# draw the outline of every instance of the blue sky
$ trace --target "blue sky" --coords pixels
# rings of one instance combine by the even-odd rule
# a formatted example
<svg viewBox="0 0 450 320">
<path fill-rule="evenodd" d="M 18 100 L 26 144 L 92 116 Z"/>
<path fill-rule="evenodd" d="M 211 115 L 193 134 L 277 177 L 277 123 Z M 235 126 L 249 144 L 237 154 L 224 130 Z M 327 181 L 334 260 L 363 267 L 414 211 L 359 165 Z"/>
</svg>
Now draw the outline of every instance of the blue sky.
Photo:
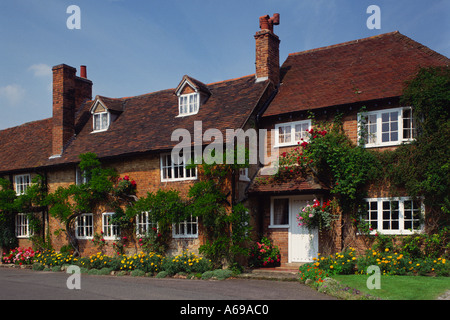
<svg viewBox="0 0 450 320">
<path fill-rule="evenodd" d="M 94 82 L 93 94 L 114 97 L 132 96 L 176 87 L 185 73 L 207 84 L 254 73 L 255 43 L 253 36 L 259 28 L 258 20 L 261 15 L 280 13 L 282 23 L 275 27 L 275 32 L 280 38 L 280 64 L 291 53 L 339 43 L 397 30 L 411 38 L 450 58 L 450 0 L 313 0 L 262 0 L 256 1 L 176 0 L 38 0 L 0 0 L 0 130 L 27 122 L 51 117 L 52 107 L 51 87 L 52 83 L 51 67 L 63 63 L 76 67 L 87 65 L 88 78 Z M 81 11 L 81 30 L 69 30 L 65 24 L 70 15 L 65 12 L 70 5 L 78 5 Z M 366 22 L 370 15 L 366 13 L 367 7 L 373 4 L 381 8 L 381 29 L 367 29 Z"/>
</svg>

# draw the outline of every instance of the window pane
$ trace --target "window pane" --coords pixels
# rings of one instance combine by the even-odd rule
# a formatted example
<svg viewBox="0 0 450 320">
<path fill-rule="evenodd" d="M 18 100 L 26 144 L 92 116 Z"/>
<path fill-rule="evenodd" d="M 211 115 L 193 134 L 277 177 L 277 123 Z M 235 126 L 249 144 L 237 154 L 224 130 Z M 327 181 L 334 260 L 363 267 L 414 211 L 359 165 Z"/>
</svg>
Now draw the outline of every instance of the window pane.
<svg viewBox="0 0 450 320">
<path fill-rule="evenodd" d="M 100 128 L 100 119 L 98 114 L 94 114 L 93 121 L 94 119 L 94 130 L 99 130 Z"/>
<path fill-rule="evenodd" d="M 398 141 L 398 132 L 392 132 L 391 134 L 390 141 Z"/>
<path fill-rule="evenodd" d="M 385 112 L 387 113 L 382 113 L 382 142 L 398 141 L 398 112 Z"/>
<path fill-rule="evenodd" d="M 108 127 L 108 117 L 107 113 L 103 113 L 102 115 L 101 113 L 101 118 L 102 122 L 101 129 L 107 129 Z"/>
<path fill-rule="evenodd" d="M 283 126 L 279 127 L 279 143 L 287 143 L 291 142 L 291 126 Z"/>
<path fill-rule="evenodd" d="M 289 223 L 289 216 L 288 218 L 289 210 L 289 199 L 285 198 L 287 199 L 275 199 L 274 202 L 273 225 L 285 225 Z"/>
<path fill-rule="evenodd" d="M 366 133 L 365 142 L 368 143 L 376 143 L 377 135 L 377 118 L 376 114 L 373 114 L 366 117 L 365 122 L 365 127 Z"/>
<path fill-rule="evenodd" d="M 295 125 L 295 141 L 301 141 L 299 140 L 304 139 L 307 137 L 306 132 L 306 130 L 309 130 L 309 124 L 307 123 L 302 123 L 304 124 L 299 124 Z"/>
</svg>

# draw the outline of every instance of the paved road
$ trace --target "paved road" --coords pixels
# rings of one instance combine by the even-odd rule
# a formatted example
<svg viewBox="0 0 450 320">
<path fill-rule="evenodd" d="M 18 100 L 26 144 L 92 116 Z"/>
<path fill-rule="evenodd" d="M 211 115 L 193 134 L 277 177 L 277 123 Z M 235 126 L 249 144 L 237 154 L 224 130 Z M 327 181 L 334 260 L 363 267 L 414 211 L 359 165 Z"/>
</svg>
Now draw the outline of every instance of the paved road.
<svg viewBox="0 0 450 320">
<path fill-rule="evenodd" d="M 143 300 L 271 300 L 327 300 L 333 298 L 318 292 L 306 286 L 296 282 L 287 282 L 264 280 L 231 279 L 223 281 L 216 281 L 173 279 L 162 279 L 126 276 L 122 277 L 112 276 L 98 276 L 81 274 L 80 290 L 75 289 L 71 290 L 67 288 L 66 281 L 71 274 L 60 272 L 50 272 L 11 268 L 0 268 L 0 300 L 32 300 L 36 299 L 57 300 Z"/>
</svg>

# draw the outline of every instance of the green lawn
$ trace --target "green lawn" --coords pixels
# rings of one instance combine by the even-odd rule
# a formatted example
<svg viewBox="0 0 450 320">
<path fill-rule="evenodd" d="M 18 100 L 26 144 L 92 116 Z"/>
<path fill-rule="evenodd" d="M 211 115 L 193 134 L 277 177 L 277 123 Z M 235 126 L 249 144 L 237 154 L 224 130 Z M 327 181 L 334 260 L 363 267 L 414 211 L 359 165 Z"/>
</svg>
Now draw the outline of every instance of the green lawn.
<svg viewBox="0 0 450 320">
<path fill-rule="evenodd" d="M 369 276 L 359 275 L 336 275 L 332 277 L 341 283 L 342 285 L 350 287 L 380 298 L 390 300 L 433 300 L 448 290 L 450 290 L 450 277 L 437 277 L 415 276 L 381 276 L 381 282 L 380 289 L 368 290 L 366 283 Z"/>
</svg>

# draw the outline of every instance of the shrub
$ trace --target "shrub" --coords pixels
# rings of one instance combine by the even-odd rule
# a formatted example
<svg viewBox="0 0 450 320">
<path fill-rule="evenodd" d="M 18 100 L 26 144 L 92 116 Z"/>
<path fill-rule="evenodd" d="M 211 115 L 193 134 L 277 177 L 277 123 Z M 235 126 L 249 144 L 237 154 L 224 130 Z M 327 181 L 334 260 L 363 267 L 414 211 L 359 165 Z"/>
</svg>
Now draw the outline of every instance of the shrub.
<svg viewBox="0 0 450 320">
<path fill-rule="evenodd" d="M 83 263 L 83 266 L 88 268 L 91 269 L 101 269 L 105 267 L 110 267 L 113 263 L 114 258 L 108 256 L 104 254 L 99 252 L 98 254 L 92 255 L 87 258 L 82 259 Z"/>
<path fill-rule="evenodd" d="M 40 263 L 33 263 L 32 268 L 32 270 L 39 271 L 40 271 L 44 270 L 45 266 Z"/>
<path fill-rule="evenodd" d="M 169 275 L 167 271 L 163 271 L 159 272 L 156 276 L 156 278 L 165 278 Z"/>
<path fill-rule="evenodd" d="M 53 266 L 52 268 L 51 266 L 51 271 L 54 272 L 60 272 L 61 271 L 61 267 L 59 266 Z"/>
<path fill-rule="evenodd" d="M 337 253 L 328 257 L 313 258 L 315 262 L 313 265 L 321 269 L 326 271 L 331 274 L 351 274 L 355 272 L 356 268 L 356 263 L 357 259 L 355 256 L 355 249 L 350 247 L 349 249 L 342 252 Z"/>
<path fill-rule="evenodd" d="M 214 278 L 218 280 L 223 280 L 228 278 L 232 276 L 233 272 L 232 270 L 226 269 L 215 269 L 217 270 L 208 271 L 204 272 L 201 276 L 201 279 L 204 280 L 208 280 Z"/>
<path fill-rule="evenodd" d="M 100 275 L 107 275 L 112 274 L 110 273 L 114 270 L 111 268 L 106 267 L 99 270 L 99 272 Z"/>
<path fill-rule="evenodd" d="M 26 248 L 17 247 L 17 248 L 10 250 L 9 254 L 3 253 L 2 262 L 6 264 L 26 265 L 30 265 L 32 264 L 34 259 L 35 253 L 31 248 L 32 247 Z"/>
<path fill-rule="evenodd" d="M 131 272 L 131 276 L 136 277 L 146 276 L 144 275 L 146 274 L 143 270 L 137 269 L 136 269 Z"/>
<path fill-rule="evenodd" d="M 228 278 L 232 276 L 233 272 L 231 270 L 227 269 L 217 269 L 213 271 L 213 277 L 217 278 L 219 280 L 223 280 Z"/>
<path fill-rule="evenodd" d="M 305 264 L 299 267 L 299 280 L 302 282 L 306 282 L 309 278 L 313 283 L 316 287 L 319 283 L 323 282 L 324 278 L 329 276 L 329 274 L 314 264 Z"/>
<path fill-rule="evenodd" d="M 35 254 L 34 261 L 36 263 L 40 263 L 47 266 L 61 266 L 64 264 L 77 264 L 77 263 L 79 259 L 77 258 L 73 258 L 70 254 L 66 253 L 58 253 L 53 250 L 45 250 L 45 251 Z"/>
<path fill-rule="evenodd" d="M 249 266 L 254 268 L 267 267 L 274 267 L 280 265 L 280 252 L 277 246 L 273 245 L 270 240 L 265 237 L 263 237 L 260 242 L 256 242 L 256 244 L 250 249 Z"/>
<path fill-rule="evenodd" d="M 207 280 L 213 277 L 214 276 L 213 271 L 207 271 L 203 273 L 201 277 L 202 280 Z"/>
<path fill-rule="evenodd" d="M 150 272 L 151 273 L 155 273 L 162 270 L 161 266 L 164 259 L 161 255 L 153 253 L 146 254 L 142 252 L 131 256 L 121 256 L 119 260 L 119 270 L 130 271 L 137 269 L 144 271 L 146 273 Z"/>
<path fill-rule="evenodd" d="M 167 271 L 169 275 L 173 275 L 182 272 L 187 274 L 192 273 L 202 273 L 211 269 L 211 262 L 207 259 L 198 256 L 191 252 L 185 251 L 181 254 L 170 258 L 170 257 L 164 260 L 162 267 L 163 270 Z"/>
</svg>

